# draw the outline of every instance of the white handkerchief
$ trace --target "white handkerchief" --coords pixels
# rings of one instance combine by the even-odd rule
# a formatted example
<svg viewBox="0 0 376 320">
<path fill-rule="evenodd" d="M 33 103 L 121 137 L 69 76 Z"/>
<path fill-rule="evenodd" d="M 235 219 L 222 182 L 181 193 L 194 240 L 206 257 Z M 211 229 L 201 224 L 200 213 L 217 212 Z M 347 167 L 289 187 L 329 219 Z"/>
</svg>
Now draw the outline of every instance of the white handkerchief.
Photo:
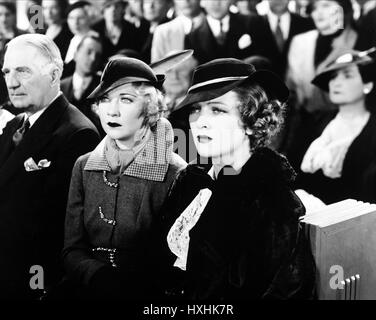
<svg viewBox="0 0 376 320">
<path fill-rule="evenodd" d="M 50 167 L 51 163 L 51 161 L 46 160 L 48 159 L 43 159 L 38 162 L 38 164 L 34 161 L 32 157 L 29 157 L 24 163 L 25 170 L 28 172 L 40 170 Z"/>
<path fill-rule="evenodd" d="M 238 42 L 239 49 L 243 50 L 244 49 L 248 47 L 252 44 L 252 40 L 250 35 L 249 34 L 245 34 L 243 35 L 242 35 Z"/>
<path fill-rule="evenodd" d="M 52 162 L 47 160 L 47 159 L 43 159 L 39 161 L 38 166 L 40 168 L 46 168 L 50 167 L 51 163 Z"/>
<path fill-rule="evenodd" d="M 38 166 L 32 158 L 31 157 L 27 159 L 24 163 L 25 170 L 28 172 L 33 171 L 40 170 Z"/>
</svg>

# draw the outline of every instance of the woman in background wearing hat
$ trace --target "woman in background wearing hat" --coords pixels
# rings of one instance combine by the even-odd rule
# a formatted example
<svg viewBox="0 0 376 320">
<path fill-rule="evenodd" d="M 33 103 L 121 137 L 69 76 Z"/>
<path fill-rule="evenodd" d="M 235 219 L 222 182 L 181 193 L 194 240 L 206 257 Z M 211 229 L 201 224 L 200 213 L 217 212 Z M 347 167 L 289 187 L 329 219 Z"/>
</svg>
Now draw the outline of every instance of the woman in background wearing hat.
<svg viewBox="0 0 376 320">
<path fill-rule="evenodd" d="M 301 165 L 302 174 L 298 175 L 297 186 L 307 191 L 327 203 L 332 203 L 349 198 L 376 203 L 376 116 L 370 112 L 370 108 L 374 106 L 368 104 L 368 99 L 374 87 L 374 75 L 373 60 L 366 52 L 348 51 L 329 64 L 325 70 L 314 78 L 313 84 L 322 90 L 329 93 L 330 100 L 339 107 L 339 111 L 326 112 L 319 115 L 315 124 L 316 131 L 306 132 L 307 147 Z"/>
<path fill-rule="evenodd" d="M 311 81 L 315 75 L 323 70 L 325 66 L 342 52 L 349 49 L 358 48 L 358 34 L 354 26 L 352 0 L 315 0 L 311 2 L 311 16 L 315 24 L 316 29 L 297 35 L 292 39 L 288 57 L 287 84 L 292 93 L 292 98 L 289 104 L 290 108 L 286 122 L 286 126 L 289 130 L 286 145 L 284 151 L 295 170 L 298 170 L 300 156 L 297 156 L 297 150 L 301 148 L 301 132 L 312 125 L 311 117 L 317 110 L 335 110 L 336 106 L 331 103 L 326 94 L 311 84 Z"/>
<path fill-rule="evenodd" d="M 178 175 L 164 208 L 166 268 L 170 267 L 170 282 L 166 281 L 167 293 L 173 295 L 183 291 L 187 299 L 308 299 L 314 296 L 314 262 L 299 222 L 299 216 L 304 215 L 305 209 L 291 188 L 294 177 L 294 173 L 286 158 L 266 147 L 268 140 L 281 124 L 283 109 L 289 93 L 283 82 L 270 71 L 256 71 L 252 65 L 231 58 L 214 60 L 195 69 L 192 84 L 178 111 L 185 115 L 189 122 L 196 147 L 200 156 L 211 158 L 214 166 L 207 172 L 197 165 L 190 165 Z"/>
<path fill-rule="evenodd" d="M 359 36 L 354 28 L 353 10 L 351 0 L 314 0 L 311 5 L 312 10 L 311 15 L 316 27 L 316 29 L 295 36 L 292 40 L 288 58 L 289 62 L 287 76 L 288 86 L 296 95 L 296 108 L 312 112 L 318 109 L 328 108 L 326 97 L 310 83 L 314 76 L 319 72 L 343 50 L 355 48 Z"/>
<path fill-rule="evenodd" d="M 167 195 L 168 190 L 179 170 L 185 167 L 185 162 L 177 155 L 173 153 L 173 131 L 168 121 L 158 116 L 163 109 L 160 90 L 165 76 L 155 75 L 151 68 L 139 60 L 131 58 L 119 58 L 111 61 L 106 66 L 99 85 L 88 98 L 96 101 L 99 115 L 103 128 L 107 135 L 94 151 L 79 158 L 76 163 L 73 171 L 66 217 L 65 242 L 63 253 L 64 263 L 69 278 L 77 284 L 82 297 L 132 299 L 152 297 L 158 294 L 158 253 L 151 250 L 151 238 L 160 209 Z"/>
</svg>

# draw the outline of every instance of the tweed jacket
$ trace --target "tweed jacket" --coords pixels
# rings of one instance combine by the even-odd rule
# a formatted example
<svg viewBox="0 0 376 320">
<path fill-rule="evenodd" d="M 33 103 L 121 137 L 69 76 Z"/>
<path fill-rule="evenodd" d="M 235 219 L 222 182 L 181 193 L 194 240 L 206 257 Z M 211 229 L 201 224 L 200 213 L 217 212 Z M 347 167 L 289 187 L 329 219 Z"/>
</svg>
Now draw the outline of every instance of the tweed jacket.
<svg viewBox="0 0 376 320">
<path fill-rule="evenodd" d="M 227 300 L 271 299 L 310 299 L 314 297 L 315 269 L 313 258 L 298 218 L 306 212 L 304 207 L 291 188 L 295 174 L 285 158 L 266 148 L 260 148 L 254 152 L 239 174 L 229 175 L 220 173 L 215 181 L 203 170 L 196 165 L 190 165 L 180 173 L 172 189 L 163 211 L 163 222 L 166 227 L 160 236 L 164 238 L 166 269 L 171 271 L 165 274 L 165 283 L 171 287 L 166 292 L 179 292 L 184 291 L 187 299 L 200 300 L 212 299 Z M 177 257 L 169 250 L 166 239 L 171 226 L 202 189 L 209 189 L 212 194 L 198 221 L 189 232 L 190 240 L 185 272 L 173 266 Z"/>
<path fill-rule="evenodd" d="M 173 131 L 167 119 L 158 119 L 157 125 L 144 148 L 121 176 L 112 174 L 104 154 L 104 139 L 94 151 L 79 158 L 74 166 L 68 202 L 65 229 L 65 246 L 63 252 L 64 264 L 69 277 L 82 286 L 90 285 L 92 279 L 101 268 L 115 267 L 127 276 L 125 288 L 131 289 L 130 281 L 140 287 L 157 273 L 157 268 L 153 268 L 154 259 L 150 250 L 150 238 L 154 224 L 154 220 L 160 213 L 160 209 L 166 198 L 169 188 L 178 172 L 186 166 L 185 161 L 172 151 L 173 143 Z M 113 258 L 100 248 L 108 249 L 117 251 Z M 107 283 L 110 288 L 112 283 Z"/>
</svg>

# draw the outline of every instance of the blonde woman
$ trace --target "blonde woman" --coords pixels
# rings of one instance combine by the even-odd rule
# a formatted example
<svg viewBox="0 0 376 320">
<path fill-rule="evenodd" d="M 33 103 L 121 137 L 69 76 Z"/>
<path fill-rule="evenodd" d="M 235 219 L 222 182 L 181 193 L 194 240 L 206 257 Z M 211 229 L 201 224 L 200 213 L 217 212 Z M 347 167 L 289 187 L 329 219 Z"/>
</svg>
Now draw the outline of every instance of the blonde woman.
<svg viewBox="0 0 376 320">
<path fill-rule="evenodd" d="M 78 296 L 85 297 L 111 299 L 133 299 L 157 296 L 159 287 L 158 256 L 151 248 L 151 239 L 162 205 L 165 200 L 169 188 L 177 174 L 186 164 L 173 150 L 173 132 L 168 120 L 159 117 L 159 111 L 163 109 L 160 90 L 165 76 L 155 75 L 151 68 L 141 61 L 133 58 L 118 58 L 109 62 L 104 71 L 100 84 L 88 98 L 96 101 L 99 115 L 103 128 L 107 135 L 94 151 L 78 159 L 73 171 L 66 218 L 64 258 L 65 267 L 69 278 L 78 285 Z"/>
</svg>

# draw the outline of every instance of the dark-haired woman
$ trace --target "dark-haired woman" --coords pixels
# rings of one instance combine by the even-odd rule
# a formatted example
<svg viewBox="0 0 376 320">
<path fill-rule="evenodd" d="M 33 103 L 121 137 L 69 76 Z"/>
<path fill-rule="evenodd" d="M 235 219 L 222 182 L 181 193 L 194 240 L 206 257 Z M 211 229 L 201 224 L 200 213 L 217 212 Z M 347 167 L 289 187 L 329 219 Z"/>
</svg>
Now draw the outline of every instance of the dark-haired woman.
<svg viewBox="0 0 376 320">
<path fill-rule="evenodd" d="M 170 281 L 167 292 L 170 296 L 183 292 L 186 299 L 311 299 L 314 293 L 314 263 L 298 218 L 306 213 L 304 207 L 290 187 L 295 175 L 286 158 L 266 147 L 268 140 L 281 124 L 284 104 L 288 97 L 288 89 L 273 73 L 266 71 L 256 71 L 253 66 L 235 59 L 218 59 L 195 68 L 192 84 L 185 99 L 181 102 L 179 110 L 189 122 L 196 147 L 200 156 L 212 159 L 213 166 L 207 173 L 197 165 L 190 165 L 180 173 L 172 189 L 164 211 L 166 264 L 171 267 Z"/>
<path fill-rule="evenodd" d="M 349 198 L 376 203 L 376 117 L 370 110 L 373 106 L 367 102 L 374 90 L 374 67 L 373 60 L 366 52 L 348 51 L 333 60 L 322 73 L 318 74 L 312 83 L 322 90 L 328 92 L 331 102 L 338 106 L 338 111 L 322 112 L 315 115 L 314 129 L 307 132 L 303 137 L 307 142 L 300 164 L 301 172 L 298 176 L 297 186 L 307 191 L 328 204 Z"/>
</svg>

